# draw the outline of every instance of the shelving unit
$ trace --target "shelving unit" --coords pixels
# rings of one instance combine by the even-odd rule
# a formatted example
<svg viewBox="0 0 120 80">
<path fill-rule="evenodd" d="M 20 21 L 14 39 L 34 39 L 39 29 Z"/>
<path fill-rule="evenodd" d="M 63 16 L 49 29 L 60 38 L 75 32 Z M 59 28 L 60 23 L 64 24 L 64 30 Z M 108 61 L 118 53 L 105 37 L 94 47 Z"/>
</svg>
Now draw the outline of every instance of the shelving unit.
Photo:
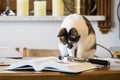
<svg viewBox="0 0 120 80">
<path fill-rule="evenodd" d="M 63 21 L 66 16 L 0 16 L 0 21 Z M 85 16 L 88 20 L 93 21 L 105 21 L 106 17 L 105 19 L 105 16 Z"/>
<path fill-rule="evenodd" d="M 114 21 L 113 17 L 113 13 L 111 13 L 115 10 L 113 10 L 114 4 L 113 5 L 114 1 L 115 0 L 95 0 L 97 4 L 96 7 L 97 7 L 97 11 L 95 15 L 93 17 L 92 15 L 94 14 L 89 14 L 92 16 L 85 16 L 91 21 L 98 21 L 98 27 L 99 27 L 101 32 L 105 34 L 109 32 L 109 30 L 110 32 L 114 24 L 112 23 L 114 22 L 113 19 Z M 4 17 L 0 16 L 0 21 L 61 21 L 66 17 L 64 16 L 59 17 L 51 16 L 40 17 L 30 16 L 25 16 L 27 17 L 19 16 L 10 16 Z M 46 0 L 48 5 L 47 6 L 47 13 L 48 11 L 47 15 L 51 15 L 52 11 L 52 5 L 51 1 L 53 0 Z M 0 9 L 0 13 L 3 12 L 6 6 L 6 0 L 0 0 L 1 5 Z M 13 11 L 16 12 L 16 0 L 10 0 L 10 6 Z M 33 5 L 34 7 L 33 2 L 35 0 L 29 0 L 30 2 L 29 10 L 31 10 L 29 11 L 33 10 Z M 81 14 L 84 15 L 86 14 Z M 69 1 L 71 0 L 67 0 Z M 90 1 L 89 3 L 91 3 Z M 89 7 L 88 5 L 87 7 Z M 97 16 L 98 15 L 100 16 Z"/>
</svg>

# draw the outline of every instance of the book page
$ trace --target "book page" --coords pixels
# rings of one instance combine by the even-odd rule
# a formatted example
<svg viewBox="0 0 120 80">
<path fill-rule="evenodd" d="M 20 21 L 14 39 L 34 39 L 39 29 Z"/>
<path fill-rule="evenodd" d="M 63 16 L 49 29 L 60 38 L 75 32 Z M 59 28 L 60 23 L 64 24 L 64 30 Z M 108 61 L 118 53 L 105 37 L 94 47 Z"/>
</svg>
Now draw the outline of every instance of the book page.
<svg viewBox="0 0 120 80">
<path fill-rule="evenodd" d="M 92 69 L 96 68 L 96 66 L 92 64 L 87 62 L 82 62 L 84 63 L 77 63 L 73 65 L 69 65 L 68 68 L 69 68 L 73 71 L 76 72 L 80 72 Z"/>
<path fill-rule="evenodd" d="M 43 57 L 45 58 L 34 59 L 30 61 L 33 63 L 35 63 L 33 64 L 37 66 L 38 64 L 38 66 L 45 62 L 51 61 L 55 61 L 59 59 L 56 57 Z"/>
<path fill-rule="evenodd" d="M 44 69 L 42 70 L 47 70 L 56 71 L 63 72 L 72 73 L 76 73 L 88 70 L 92 69 L 97 68 L 96 66 L 90 63 L 86 62 L 81 62 L 83 63 L 77 62 L 73 62 L 63 63 L 56 61 L 49 61 L 42 64 L 43 66 L 44 64 Z"/>
<path fill-rule="evenodd" d="M 29 65 L 29 69 L 31 67 L 32 68 L 36 71 L 39 71 L 43 69 L 43 68 L 42 64 L 48 61 L 53 61 L 57 59 L 56 57 L 42 57 L 44 58 L 40 58 L 28 60 L 24 60 L 10 65 L 7 69 L 9 70 L 16 69 L 21 69 L 19 68 L 23 69 L 27 69 Z M 27 66 L 27 67 L 26 68 L 26 66 Z"/>
</svg>

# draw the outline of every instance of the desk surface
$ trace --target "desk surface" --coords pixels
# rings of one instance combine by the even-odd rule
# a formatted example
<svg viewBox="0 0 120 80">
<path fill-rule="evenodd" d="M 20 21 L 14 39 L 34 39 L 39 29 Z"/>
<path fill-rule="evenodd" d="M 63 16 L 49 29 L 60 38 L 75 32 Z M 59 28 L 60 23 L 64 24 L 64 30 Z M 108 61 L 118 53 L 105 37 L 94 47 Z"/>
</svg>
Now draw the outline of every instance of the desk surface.
<svg viewBox="0 0 120 80">
<path fill-rule="evenodd" d="M 57 80 L 55 79 L 60 80 L 74 80 L 72 79 L 77 80 L 120 80 L 120 67 L 106 67 L 100 68 L 93 70 L 85 71 L 81 73 L 77 74 L 69 74 L 57 72 L 51 72 L 47 71 L 37 72 L 30 70 L 32 71 L 7 71 L 3 70 L 8 66 L 0 66 L 0 80 Z"/>
</svg>

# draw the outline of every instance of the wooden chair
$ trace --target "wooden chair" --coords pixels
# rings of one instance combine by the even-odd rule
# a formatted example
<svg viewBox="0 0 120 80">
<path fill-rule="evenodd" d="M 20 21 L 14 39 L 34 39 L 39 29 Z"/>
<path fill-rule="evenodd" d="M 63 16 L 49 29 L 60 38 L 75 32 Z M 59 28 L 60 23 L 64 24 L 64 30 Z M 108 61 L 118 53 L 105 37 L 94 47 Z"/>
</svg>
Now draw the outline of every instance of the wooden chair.
<svg viewBox="0 0 120 80">
<path fill-rule="evenodd" d="M 23 48 L 23 57 L 41 57 L 54 56 L 59 56 L 59 50 L 51 49 L 33 49 L 27 48 Z"/>
</svg>

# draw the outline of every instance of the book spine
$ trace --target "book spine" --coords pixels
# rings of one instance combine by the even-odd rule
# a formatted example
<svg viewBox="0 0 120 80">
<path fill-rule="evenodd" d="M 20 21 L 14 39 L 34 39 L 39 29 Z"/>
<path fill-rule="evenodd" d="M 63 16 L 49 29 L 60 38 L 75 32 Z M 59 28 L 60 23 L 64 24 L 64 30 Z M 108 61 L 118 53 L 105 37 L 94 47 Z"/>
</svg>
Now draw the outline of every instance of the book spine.
<svg viewBox="0 0 120 80">
<path fill-rule="evenodd" d="M 86 14 L 88 15 L 92 14 L 91 13 L 92 1 L 93 0 L 87 0 L 86 4 L 87 4 Z"/>
<path fill-rule="evenodd" d="M 97 13 L 97 1 L 99 0 L 87 0 L 87 10 L 86 8 L 87 12 L 87 15 L 96 15 Z"/>
<path fill-rule="evenodd" d="M 87 13 L 87 0 L 81 0 L 80 3 L 81 7 L 80 5 L 80 11 L 81 15 L 86 15 Z"/>
<path fill-rule="evenodd" d="M 68 15 L 75 12 L 74 7 L 74 0 L 62 0 L 64 4 L 65 15 Z"/>
<path fill-rule="evenodd" d="M 93 1 L 91 2 L 95 4 L 92 4 L 92 8 L 91 11 L 91 15 L 97 15 L 97 8 L 98 4 L 97 1 L 99 0 L 91 0 Z"/>
</svg>

